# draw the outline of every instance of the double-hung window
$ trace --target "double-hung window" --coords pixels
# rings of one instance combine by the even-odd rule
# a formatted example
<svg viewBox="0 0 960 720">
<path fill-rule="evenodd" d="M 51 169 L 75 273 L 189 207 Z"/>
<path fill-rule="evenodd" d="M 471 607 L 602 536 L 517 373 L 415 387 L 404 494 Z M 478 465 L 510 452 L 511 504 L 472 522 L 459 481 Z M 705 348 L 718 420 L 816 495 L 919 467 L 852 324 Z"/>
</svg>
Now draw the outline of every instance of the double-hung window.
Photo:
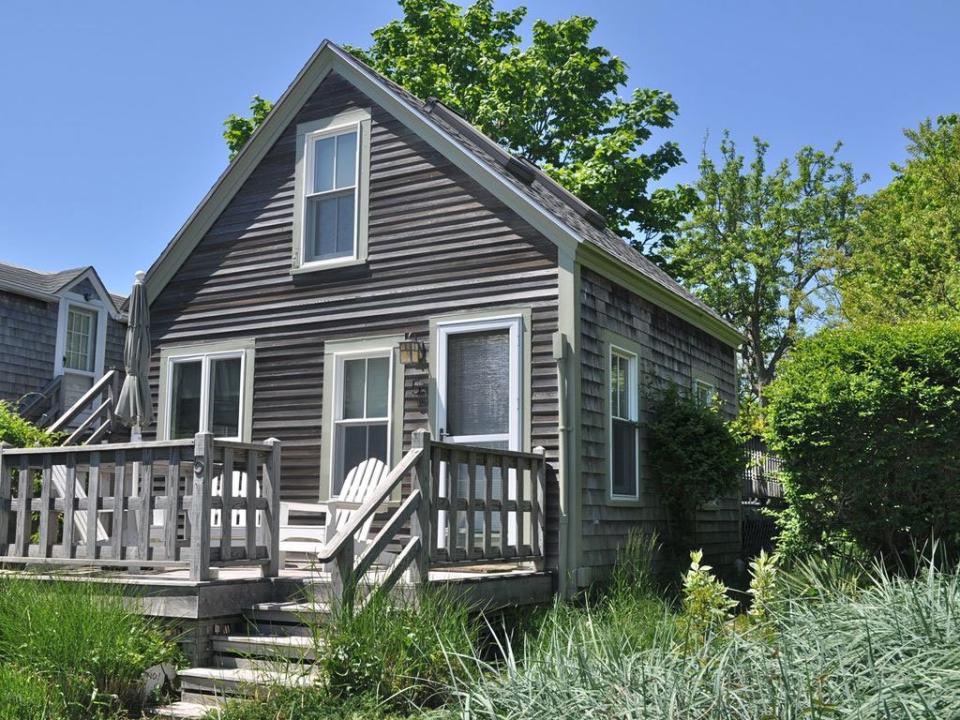
<svg viewBox="0 0 960 720">
<path fill-rule="evenodd" d="M 242 439 L 245 356 L 243 351 L 226 352 L 170 357 L 168 362 L 166 427 L 169 440 L 189 438 L 200 432 L 211 432 L 215 437 L 231 439 Z"/>
<path fill-rule="evenodd" d="M 611 345 L 610 358 L 609 387 L 610 456 L 611 497 L 615 499 L 636 499 L 639 495 L 639 407 L 637 355 Z"/>
<path fill-rule="evenodd" d="M 693 398 L 696 403 L 702 407 L 709 407 L 713 406 L 716 400 L 716 389 L 713 384 L 696 377 L 693 381 Z"/>
<path fill-rule="evenodd" d="M 338 495 L 348 474 L 366 460 L 375 459 L 389 465 L 392 383 L 392 349 L 359 355 L 338 355 L 336 366 L 336 410 L 333 420 L 332 495 Z"/>
<path fill-rule="evenodd" d="M 97 312 L 70 305 L 67 311 L 67 318 L 64 347 L 64 367 L 69 369 L 92 373 L 95 369 L 95 356 L 97 324 Z"/>
<path fill-rule="evenodd" d="M 319 262 L 355 256 L 356 251 L 359 150 L 359 125 L 355 124 L 344 128 L 319 131 L 309 134 L 306 140 L 307 171 L 305 180 L 303 258 L 305 262 Z"/>
</svg>

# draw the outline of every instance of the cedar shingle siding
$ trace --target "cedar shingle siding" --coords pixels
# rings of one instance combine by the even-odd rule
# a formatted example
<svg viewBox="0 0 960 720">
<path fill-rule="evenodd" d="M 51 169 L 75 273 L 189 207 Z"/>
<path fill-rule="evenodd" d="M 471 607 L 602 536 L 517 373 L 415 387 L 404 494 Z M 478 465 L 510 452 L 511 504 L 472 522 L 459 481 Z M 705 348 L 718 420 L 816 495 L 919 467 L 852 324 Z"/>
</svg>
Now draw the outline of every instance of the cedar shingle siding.
<svg viewBox="0 0 960 720">
<path fill-rule="evenodd" d="M 0 399 L 14 403 L 26 393 L 38 391 L 53 378 L 58 312 L 57 305 L 40 300 L 0 291 L 0 384 Z"/>
</svg>

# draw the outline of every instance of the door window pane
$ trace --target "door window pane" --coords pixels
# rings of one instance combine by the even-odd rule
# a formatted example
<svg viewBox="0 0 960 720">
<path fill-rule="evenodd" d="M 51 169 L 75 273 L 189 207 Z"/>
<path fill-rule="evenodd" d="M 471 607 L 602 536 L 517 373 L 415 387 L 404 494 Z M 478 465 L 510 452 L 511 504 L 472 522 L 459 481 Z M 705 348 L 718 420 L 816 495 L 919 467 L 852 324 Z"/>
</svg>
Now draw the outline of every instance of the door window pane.
<svg viewBox="0 0 960 720">
<path fill-rule="evenodd" d="M 65 368 L 90 372 L 94 372 L 94 354 L 96 327 L 96 317 L 95 313 L 77 308 L 69 307 L 68 311 L 65 344 L 64 363 Z"/>
<path fill-rule="evenodd" d="M 510 398 L 510 374 L 509 329 L 491 331 L 450 334 L 447 345 L 448 360 L 447 375 L 447 433 L 454 436 L 496 434 L 509 433 Z"/>
<path fill-rule="evenodd" d="M 240 437 L 239 425 L 241 382 L 241 360 L 238 356 L 229 358 L 215 358 L 211 360 L 210 418 L 209 431 L 218 437 Z"/>
<path fill-rule="evenodd" d="M 199 360 L 186 362 L 177 362 L 173 364 L 170 419 L 170 439 L 180 439 L 192 437 L 200 431 L 201 390 L 202 378 L 202 362 Z"/>
</svg>

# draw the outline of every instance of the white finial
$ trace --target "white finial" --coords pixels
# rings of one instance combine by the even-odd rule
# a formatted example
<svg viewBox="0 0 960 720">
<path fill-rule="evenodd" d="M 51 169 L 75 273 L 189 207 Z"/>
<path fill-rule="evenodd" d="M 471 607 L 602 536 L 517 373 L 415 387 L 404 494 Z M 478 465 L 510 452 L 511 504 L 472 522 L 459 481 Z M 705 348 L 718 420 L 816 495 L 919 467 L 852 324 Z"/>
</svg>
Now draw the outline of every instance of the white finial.
<svg viewBox="0 0 960 720">
<path fill-rule="evenodd" d="M 145 277 L 145 272 L 141 270 L 140 270 L 135 273 L 135 282 L 141 283 L 144 281 Z"/>
</svg>

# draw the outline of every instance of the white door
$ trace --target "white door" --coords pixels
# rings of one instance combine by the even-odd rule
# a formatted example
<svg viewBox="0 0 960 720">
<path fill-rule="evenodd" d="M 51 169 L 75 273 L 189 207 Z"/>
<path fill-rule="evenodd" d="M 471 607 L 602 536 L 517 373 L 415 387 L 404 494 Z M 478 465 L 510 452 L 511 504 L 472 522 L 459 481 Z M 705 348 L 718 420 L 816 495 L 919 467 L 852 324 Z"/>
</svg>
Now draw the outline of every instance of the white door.
<svg viewBox="0 0 960 720">
<path fill-rule="evenodd" d="M 521 397 L 522 319 L 519 315 L 481 320 L 443 323 L 438 325 L 437 384 L 437 435 L 442 441 L 499 449 L 521 450 Z M 499 469 L 494 469 L 489 479 L 481 469 L 477 473 L 476 497 L 485 497 L 486 483 L 491 482 L 492 497 L 501 496 L 503 480 Z M 460 498 L 468 493 L 468 480 L 464 465 L 455 473 L 442 472 L 440 495 L 447 496 L 447 482 L 456 481 Z M 456 519 L 458 536 L 465 540 L 466 515 L 461 511 Z M 491 533 L 498 538 L 501 529 L 500 517 L 496 514 L 491 520 Z M 483 514 L 476 513 L 475 524 L 478 534 L 483 532 Z M 508 478 L 508 497 L 515 497 L 515 477 Z M 511 520 L 508 544 L 516 544 L 514 524 Z M 446 525 L 445 513 L 441 513 L 440 528 Z M 441 532 L 439 544 L 443 548 L 446 541 Z"/>
</svg>

